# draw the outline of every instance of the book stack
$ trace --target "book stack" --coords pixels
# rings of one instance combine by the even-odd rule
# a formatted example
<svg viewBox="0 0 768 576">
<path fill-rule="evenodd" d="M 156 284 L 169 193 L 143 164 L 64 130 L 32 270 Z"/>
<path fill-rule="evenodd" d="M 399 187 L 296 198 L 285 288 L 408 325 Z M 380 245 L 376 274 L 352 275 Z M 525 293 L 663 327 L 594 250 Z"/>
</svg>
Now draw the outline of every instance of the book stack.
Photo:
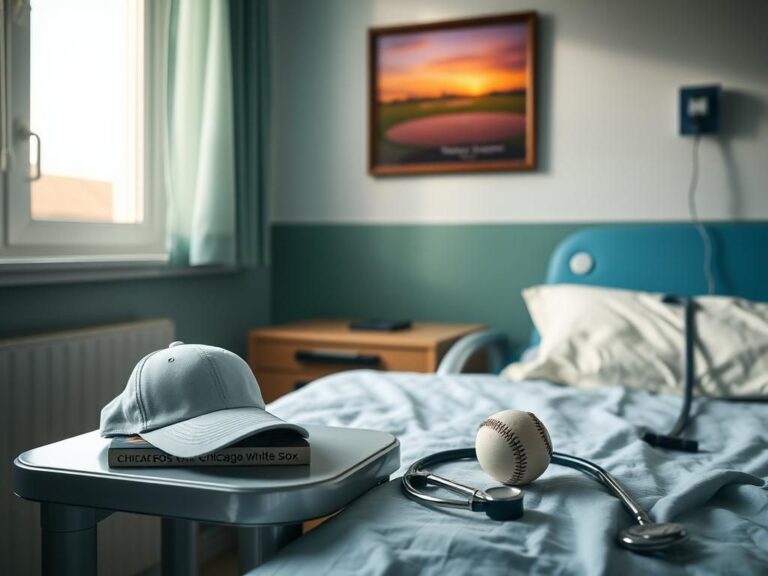
<svg viewBox="0 0 768 576">
<path fill-rule="evenodd" d="M 227 447 L 203 456 L 188 458 L 174 456 L 160 450 L 139 436 L 118 436 L 113 438 L 108 449 L 108 465 L 115 468 L 144 467 L 227 466 L 308 466 L 310 462 L 310 448 L 307 440 L 295 432 L 282 430 L 274 430 L 247 437 Z"/>
</svg>

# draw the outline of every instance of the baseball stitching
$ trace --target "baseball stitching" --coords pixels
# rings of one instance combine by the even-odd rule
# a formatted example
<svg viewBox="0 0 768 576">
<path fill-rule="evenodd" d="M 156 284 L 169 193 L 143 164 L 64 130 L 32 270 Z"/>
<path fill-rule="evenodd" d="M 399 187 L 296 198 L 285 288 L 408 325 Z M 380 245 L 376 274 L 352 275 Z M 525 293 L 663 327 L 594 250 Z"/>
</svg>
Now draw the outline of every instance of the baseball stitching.
<svg viewBox="0 0 768 576">
<path fill-rule="evenodd" d="M 540 436 L 544 442 L 549 456 L 551 457 L 553 453 L 553 448 L 550 440 L 547 434 L 542 422 L 531 412 L 526 412 L 531 418 Z"/>
<path fill-rule="evenodd" d="M 500 420 L 489 418 L 480 425 L 480 428 L 486 427 L 501 435 L 512 449 L 515 455 L 516 460 L 512 475 L 505 483 L 510 484 L 516 484 L 522 481 L 527 471 L 527 455 L 523 444 L 513 430 Z"/>
</svg>

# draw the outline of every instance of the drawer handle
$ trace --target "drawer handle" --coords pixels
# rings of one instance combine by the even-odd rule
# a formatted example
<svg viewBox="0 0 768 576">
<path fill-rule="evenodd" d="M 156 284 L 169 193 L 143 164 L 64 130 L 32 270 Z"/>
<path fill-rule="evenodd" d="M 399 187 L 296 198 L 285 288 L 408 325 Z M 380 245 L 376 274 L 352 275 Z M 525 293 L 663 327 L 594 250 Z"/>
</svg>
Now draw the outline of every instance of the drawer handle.
<svg viewBox="0 0 768 576">
<path fill-rule="evenodd" d="M 299 350 L 295 354 L 295 359 L 299 362 L 329 364 L 348 364 L 368 366 L 378 366 L 381 362 L 380 356 L 373 354 L 362 354 L 354 352 L 328 351 Z"/>
</svg>

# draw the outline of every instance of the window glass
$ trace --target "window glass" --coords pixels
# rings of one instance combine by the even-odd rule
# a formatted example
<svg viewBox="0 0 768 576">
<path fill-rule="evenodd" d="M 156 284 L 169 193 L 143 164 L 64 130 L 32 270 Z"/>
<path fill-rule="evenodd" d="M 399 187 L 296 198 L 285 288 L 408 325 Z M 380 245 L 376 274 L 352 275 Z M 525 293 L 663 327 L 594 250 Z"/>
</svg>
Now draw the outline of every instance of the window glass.
<svg viewBox="0 0 768 576">
<path fill-rule="evenodd" d="M 143 138 L 143 2 L 132 0 L 33 0 L 31 8 L 30 75 L 30 130 L 40 137 L 41 151 L 38 157 L 35 137 L 30 140 L 30 169 L 34 177 L 39 162 L 41 178 L 31 181 L 31 215 L 33 220 L 76 221 L 123 223 L 141 223 L 144 217 L 142 144 Z"/>
</svg>

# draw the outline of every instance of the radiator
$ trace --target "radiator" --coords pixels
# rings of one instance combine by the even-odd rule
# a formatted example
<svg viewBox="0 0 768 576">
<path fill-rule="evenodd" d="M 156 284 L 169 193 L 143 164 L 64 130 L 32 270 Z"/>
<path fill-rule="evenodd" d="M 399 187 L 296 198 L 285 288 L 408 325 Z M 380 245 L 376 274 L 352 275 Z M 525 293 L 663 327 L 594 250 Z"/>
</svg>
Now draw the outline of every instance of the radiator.
<svg viewBox="0 0 768 576">
<path fill-rule="evenodd" d="M 174 327 L 170 320 L 159 319 L 0 341 L 0 473 L 0 574 L 31 575 L 40 573 L 40 554 L 39 505 L 22 500 L 12 494 L 11 471 L 13 459 L 23 451 L 98 428 L 100 409 L 123 389 L 136 362 L 147 353 L 167 346 L 174 338 Z M 119 513 L 99 523 L 99 573 L 105 575 L 130 575 L 146 569 L 160 560 L 160 524 L 157 518 Z"/>
</svg>

